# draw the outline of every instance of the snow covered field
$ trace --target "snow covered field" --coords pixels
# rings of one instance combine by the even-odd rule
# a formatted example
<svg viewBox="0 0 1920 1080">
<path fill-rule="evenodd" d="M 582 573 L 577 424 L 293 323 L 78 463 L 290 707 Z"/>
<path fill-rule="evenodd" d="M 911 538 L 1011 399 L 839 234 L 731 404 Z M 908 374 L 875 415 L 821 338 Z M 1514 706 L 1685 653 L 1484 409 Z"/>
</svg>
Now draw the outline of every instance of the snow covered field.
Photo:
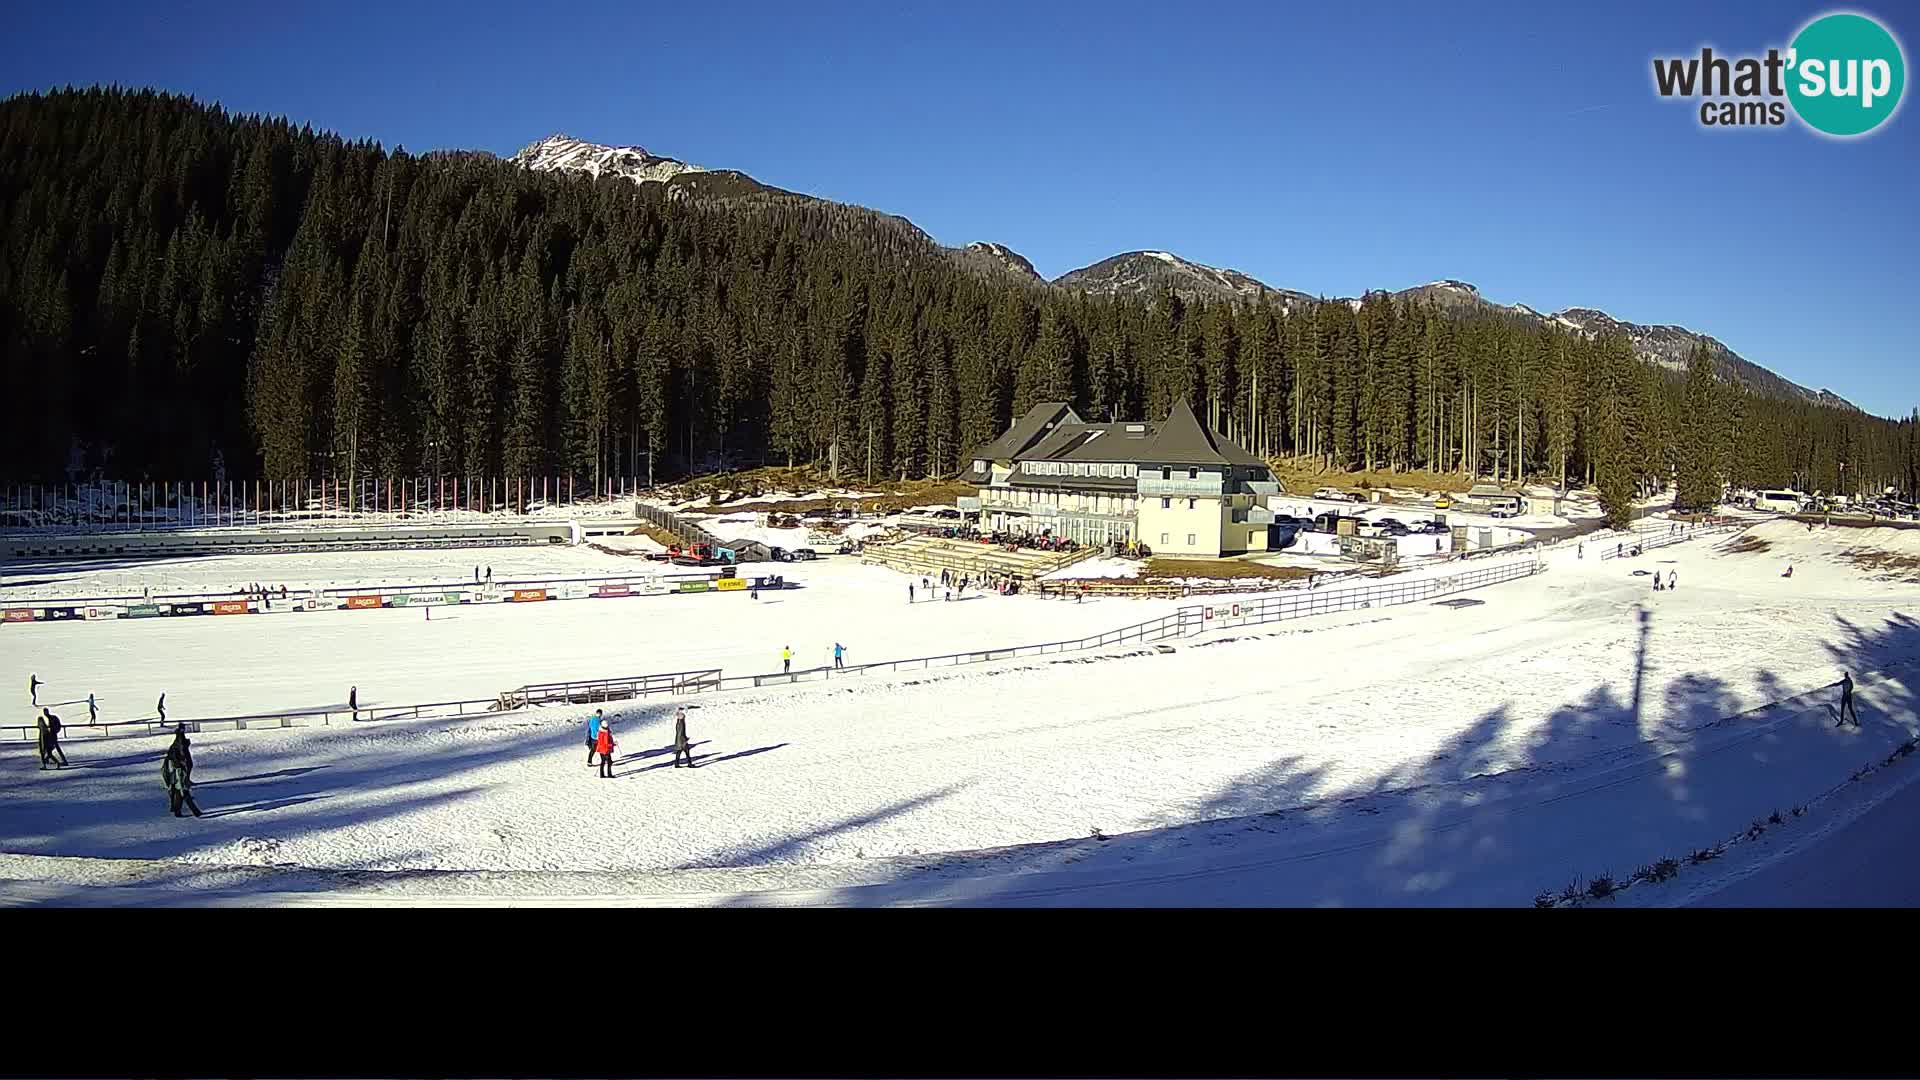
<svg viewBox="0 0 1920 1080">
<path fill-rule="evenodd" d="M 1770 522 L 1750 532 L 1767 549 L 1728 553 L 1716 537 L 1606 563 L 1555 550 L 1547 574 L 1466 594 L 1467 606 L 1415 605 L 1209 633 L 1174 645 L 614 706 L 618 779 L 600 780 L 584 767 L 580 707 L 441 721 L 201 735 L 194 740 L 204 820 L 166 817 L 155 763 L 162 740 L 72 741 L 75 768 L 42 775 L 27 744 L 0 749 L 0 877 L 35 879 L 0 898 L 143 902 L 194 895 L 410 902 L 623 897 L 649 903 L 1529 903 L 1536 891 L 1720 841 L 1756 816 L 1812 799 L 1920 729 L 1909 665 L 1920 652 L 1919 586 L 1873 578 L 1836 557 L 1839 533 Z M 64 700 L 98 686 L 106 714 L 125 697 L 144 707 L 164 681 L 174 715 L 335 704 L 355 682 L 363 702 L 481 696 L 532 679 L 721 667 L 768 671 L 786 642 L 810 665 L 844 641 L 851 662 L 1064 637 L 1139 621 L 1178 607 L 1178 601 L 1055 602 L 1000 596 L 907 607 L 899 574 L 826 560 L 785 569 L 807 588 L 754 602 L 733 594 L 465 608 L 427 624 L 405 610 L 0 629 L 0 670 L 41 674 L 43 700 Z M 1860 681 L 1862 730 L 1831 728 L 1825 688 L 1846 668 Z M 673 706 L 685 703 L 701 770 L 665 769 Z M 1679 570 L 1679 591 L 1653 594 L 1644 570 Z M 47 855 L 153 861 L 81 863 Z M 1844 529 L 1854 547 L 1876 537 Z"/>
</svg>

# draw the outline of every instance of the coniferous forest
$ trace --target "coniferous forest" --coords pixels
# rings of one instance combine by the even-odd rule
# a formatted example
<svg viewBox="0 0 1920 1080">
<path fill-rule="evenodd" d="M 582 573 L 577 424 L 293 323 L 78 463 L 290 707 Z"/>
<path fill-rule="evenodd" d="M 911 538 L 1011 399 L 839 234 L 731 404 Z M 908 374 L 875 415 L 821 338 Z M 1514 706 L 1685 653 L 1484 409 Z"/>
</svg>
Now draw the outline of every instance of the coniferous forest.
<svg viewBox="0 0 1920 1080">
<path fill-rule="evenodd" d="M 665 185 L 530 172 L 482 153 L 410 154 L 156 92 L 95 89 L 20 96 L 0 103 L 0 341 L 0 474 L 11 480 L 188 478 L 292 479 L 348 472 L 389 476 L 570 474 L 581 481 L 749 465 L 836 462 L 843 478 L 946 476 L 1036 400 L 1068 400 L 1089 419 L 1159 418 L 1180 397 L 1217 428 L 1270 456 L 1304 456 L 1342 467 L 1409 468 L 1596 484 L 1611 503 L 1677 478 L 1682 504 L 1710 504 L 1721 484 L 1916 492 L 1916 415 L 1896 422 L 1832 406 L 1760 396 L 1722 378 L 1704 354 L 1681 376 L 1638 361 L 1624 338 L 1594 339 L 1496 314 L 1450 314 L 1384 295 L 1300 306 L 1095 298 L 960 262 L 906 222 L 873 211 L 747 187 L 732 196 L 692 195 Z"/>
</svg>

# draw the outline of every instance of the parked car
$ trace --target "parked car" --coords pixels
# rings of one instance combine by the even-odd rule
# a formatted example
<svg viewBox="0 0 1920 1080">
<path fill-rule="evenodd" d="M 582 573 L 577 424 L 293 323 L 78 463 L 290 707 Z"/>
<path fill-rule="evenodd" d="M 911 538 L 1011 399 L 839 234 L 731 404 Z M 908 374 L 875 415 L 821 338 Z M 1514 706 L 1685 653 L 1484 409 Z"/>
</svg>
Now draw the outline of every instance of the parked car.
<svg viewBox="0 0 1920 1080">
<path fill-rule="evenodd" d="M 1447 496 L 1443 495 L 1434 501 L 1434 509 L 1443 510 L 1449 509 L 1453 507 L 1453 501 Z"/>
<path fill-rule="evenodd" d="M 794 554 L 787 549 L 779 546 L 771 546 L 769 550 L 774 560 L 785 562 L 794 560 Z"/>
<path fill-rule="evenodd" d="M 1429 520 L 1421 524 L 1419 531 L 1424 534 L 1443 535 L 1450 533 L 1450 527 L 1443 522 Z"/>
<path fill-rule="evenodd" d="M 1286 514 L 1275 514 L 1273 518 L 1273 524 L 1285 527 L 1298 528 L 1311 528 L 1311 521 Z"/>
<path fill-rule="evenodd" d="M 1380 532 L 1396 537 L 1403 537 L 1411 534 L 1411 530 L 1403 523 L 1395 519 L 1381 519 L 1377 524 Z"/>
<path fill-rule="evenodd" d="M 1509 506 L 1494 507 L 1490 512 L 1490 516 L 1497 519 L 1520 517 L 1520 510 Z"/>
<path fill-rule="evenodd" d="M 1315 491 L 1312 497 L 1317 500 L 1328 501 L 1348 502 L 1359 501 L 1357 497 L 1343 490 L 1328 487 L 1324 487 Z"/>
<path fill-rule="evenodd" d="M 794 550 L 792 554 L 797 561 L 812 561 L 819 559 L 819 554 L 815 549 L 807 547 L 803 547 Z"/>
</svg>

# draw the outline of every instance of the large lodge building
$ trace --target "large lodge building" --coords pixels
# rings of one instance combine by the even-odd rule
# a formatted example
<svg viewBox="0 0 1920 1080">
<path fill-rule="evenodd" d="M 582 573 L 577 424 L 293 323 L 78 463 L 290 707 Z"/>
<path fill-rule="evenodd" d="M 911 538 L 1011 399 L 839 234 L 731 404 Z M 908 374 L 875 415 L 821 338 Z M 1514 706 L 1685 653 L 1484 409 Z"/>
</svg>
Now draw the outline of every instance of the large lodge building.
<svg viewBox="0 0 1920 1080">
<path fill-rule="evenodd" d="M 1096 546 L 1144 543 L 1157 554 L 1213 557 L 1267 549 L 1272 518 L 1267 499 L 1283 491 L 1264 460 L 1201 424 L 1185 401 L 1179 401 L 1164 422 L 1086 423 L 1064 402 L 1039 403 L 995 441 L 976 452 L 964 481 L 978 486 L 977 500 L 962 500 L 962 509 L 978 511 L 980 529 L 995 532 L 1053 535 Z"/>
</svg>

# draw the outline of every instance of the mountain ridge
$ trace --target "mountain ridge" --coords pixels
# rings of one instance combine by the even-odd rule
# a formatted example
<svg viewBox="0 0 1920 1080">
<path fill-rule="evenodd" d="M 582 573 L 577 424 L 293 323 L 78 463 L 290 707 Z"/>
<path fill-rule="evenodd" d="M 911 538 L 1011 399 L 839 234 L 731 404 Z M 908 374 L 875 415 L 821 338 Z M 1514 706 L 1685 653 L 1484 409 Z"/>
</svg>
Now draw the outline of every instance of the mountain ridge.
<svg viewBox="0 0 1920 1080">
<path fill-rule="evenodd" d="M 1126 251 L 1047 280 L 1015 249 L 995 242 L 975 241 L 958 248 L 941 245 L 908 219 L 868 207 L 855 207 L 898 222 L 967 270 L 981 276 L 1007 275 L 1032 287 L 1077 290 L 1093 296 L 1156 295 L 1167 288 L 1183 298 L 1248 302 L 1265 297 L 1289 311 L 1322 298 L 1303 291 L 1273 286 L 1239 270 L 1209 266 L 1160 249 Z M 1693 346 L 1704 343 L 1724 376 L 1764 393 L 1860 411 L 1859 407 L 1827 388 L 1808 388 L 1744 357 L 1710 335 L 1675 324 L 1642 324 L 1623 320 L 1595 307 L 1573 306 L 1548 314 L 1523 304 L 1502 304 L 1486 299 L 1473 284 L 1459 279 L 1444 278 L 1387 293 L 1394 298 L 1418 300 L 1450 311 L 1486 311 L 1559 327 L 1589 336 L 1615 332 L 1626 335 L 1640 360 L 1667 370 L 1683 370 Z M 775 194 L 826 202 L 833 201 L 775 188 L 737 170 L 713 169 L 654 153 L 639 146 L 607 146 L 556 133 L 527 146 L 507 160 L 530 170 L 619 176 L 641 185 L 660 183 L 674 196 L 739 197 L 755 194 Z M 1358 308 L 1363 298 L 1329 297 Z"/>
</svg>

